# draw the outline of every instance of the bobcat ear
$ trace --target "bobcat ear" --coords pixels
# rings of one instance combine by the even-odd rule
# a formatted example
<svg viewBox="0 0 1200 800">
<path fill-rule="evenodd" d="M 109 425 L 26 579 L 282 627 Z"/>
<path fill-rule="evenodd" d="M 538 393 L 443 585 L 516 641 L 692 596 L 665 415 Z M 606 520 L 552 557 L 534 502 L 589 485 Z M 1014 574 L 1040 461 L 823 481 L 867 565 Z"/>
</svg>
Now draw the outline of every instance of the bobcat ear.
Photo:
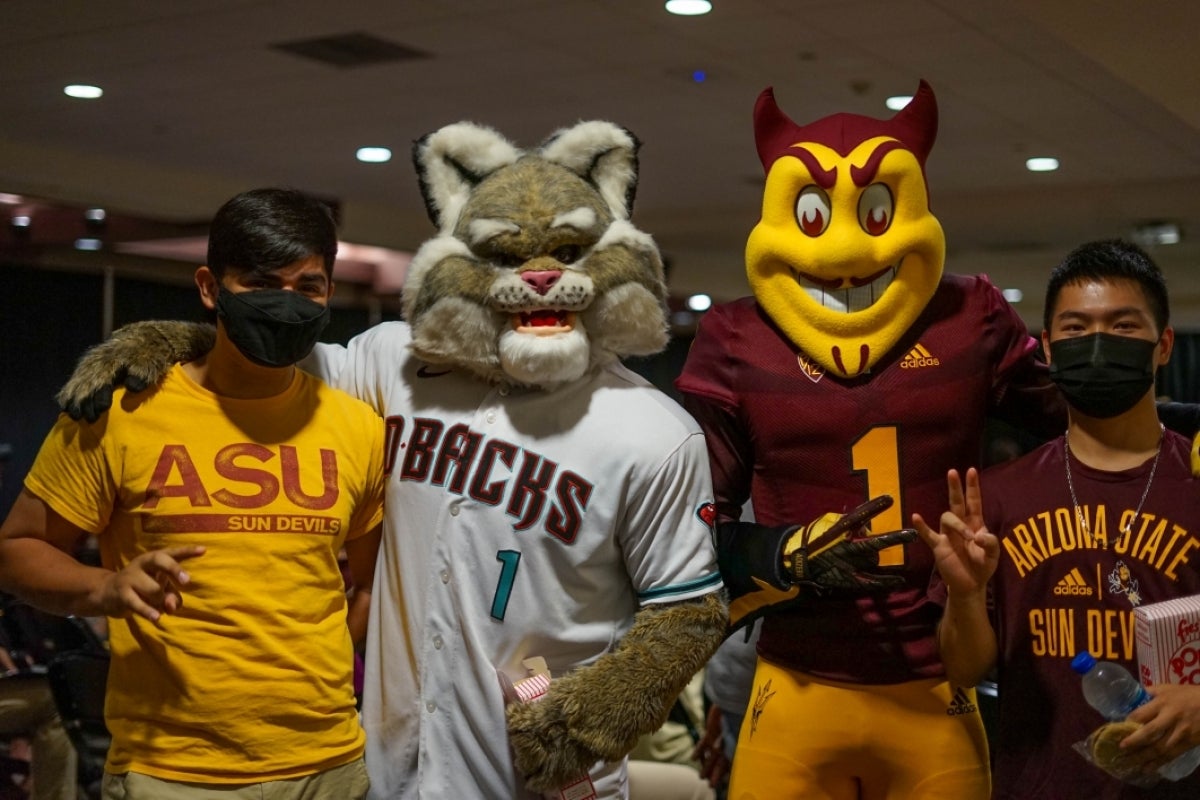
<svg viewBox="0 0 1200 800">
<path fill-rule="evenodd" d="M 613 123 L 602 121 L 586 121 L 556 132 L 541 147 L 540 154 L 546 159 L 569 169 L 595 185 L 614 215 L 619 219 L 629 219 L 636 190 L 638 167 L 637 153 L 640 143 L 630 131 Z"/>
<path fill-rule="evenodd" d="M 422 195 L 430 218 L 439 231 L 452 230 L 472 190 L 485 177 L 497 169 L 514 163 L 521 153 L 506 139 L 493 129 L 468 122 L 460 122 L 446 126 L 415 141 L 412 153 Z"/>
</svg>

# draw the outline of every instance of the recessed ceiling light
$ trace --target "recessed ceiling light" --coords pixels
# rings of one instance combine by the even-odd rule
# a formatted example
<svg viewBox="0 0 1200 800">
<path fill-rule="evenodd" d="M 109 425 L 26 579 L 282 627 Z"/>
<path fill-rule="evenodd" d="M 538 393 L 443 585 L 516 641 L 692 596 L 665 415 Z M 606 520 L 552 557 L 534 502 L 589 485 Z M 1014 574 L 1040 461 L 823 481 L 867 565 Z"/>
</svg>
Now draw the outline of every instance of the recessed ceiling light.
<svg viewBox="0 0 1200 800">
<path fill-rule="evenodd" d="M 25 199 L 21 196 L 16 194 L 6 193 L 0 193 L 0 204 L 13 205 L 21 204 Z"/>
<path fill-rule="evenodd" d="M 74 241 L 74 249 L 88 251 L 96 251 L 101 249 L 103 245 L 102 241 L 100 239 L 92 238 L 80 238 Z"/>
<path fill-rule="evenodd" d="M 64 93 L 71 97 L 82 99 L 94 99 L 99 98 L 103 95 L 103 91 L 99 86 L 74 84 L 64 87 Z"/>
<path fill-rule="evenodd" d="M 1020 303 L 1023 299 L 1023 291 L 1018 288 L 1007 288 L 1009 289 L 1004 289 L 1002 293 L 1004 298 L 1011 303 Z"/>
<path fill-rule="evenodd" d="M 712 3 L 707 0 L 668 0 L 665 4 L 665 9 L 672 14 L 684 16 L 694 16 L 706 14 L 710 12 L 712 8 Z"/>
<path fill-rule="evenodd" d="M 384 147 L 363 147 L 358 149 L 356 156 L 358 160 L 367 163 L 384 163 L 389 161 L 392 157 L 392 151 Z"/>
<path fill-rule="evenodd" d="M 28 228 L 31 224 L 31 218 L 26 215 L 18 215 L 11 218 L 10 223 L 13 227 L 20 228 Z"/>
<path fill-rule="evenodd" d="M 1181 230 L 1178 224 L 1170 222 L 1150 222 L 1139 225 L 1134 229 L 1132 236 L 1134 242 L 1144 247 L 1152 247 L 1158 245 L 1165 245 L 1178 244 L 1182 238 Z"/>
<path fill-rule="evenodd" d="M 106 211 L 102 208 L 90 208 L 85 211 L 84 216 L 86 220 L 93 222 L 103 222 L 106 218 Z"/>
<path fill-rule="evenodd" d="M 687 304 L 688 308 L 694 311 L 704 311 L 708 309 L 712 306 L 712 299 L 708 294 L 699 293 L 690 296 L 687 300 Z"/>
<path fill-rule="evenodd" d="M 911 101 L 913 97 L 912 95 L 898 95 L 889 97 L 884 101 L 887 108 L 894 111 L 898 111 L 906 107 Z"/>
<path fill-rule="evenodd" d="M 1048 172 L 1057 170 L 1059 167 L 1059 163 L 1058 159 L 1051 157 L 1035 157 L 1027 159 L 1026 164 L 1027 170 L 1034 172 Z"/>
</svg>

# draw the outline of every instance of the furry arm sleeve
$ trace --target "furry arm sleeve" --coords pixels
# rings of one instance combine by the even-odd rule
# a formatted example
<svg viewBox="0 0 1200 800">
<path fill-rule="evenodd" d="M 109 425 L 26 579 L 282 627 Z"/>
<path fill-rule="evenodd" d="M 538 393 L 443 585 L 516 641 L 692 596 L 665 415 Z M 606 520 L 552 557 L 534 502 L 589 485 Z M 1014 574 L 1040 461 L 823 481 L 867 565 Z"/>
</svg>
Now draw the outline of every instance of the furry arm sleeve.
<svg viewBox="0 0 1200 800">
<path fill-rule="evenodd" d="M 616 761 L 627 755 L 642 734 L 652 732 L 663 724 L 674 701 L 695 673 L 705 664 L 726 634 L 727 612 L 721 591 L 691 601 L 643 607 L 615 650 L 591 664 L 552 681 L 548 693 L 536 703 L 510 705 L 507 711 L 509 732 L 517 766 L 532 791 L 548 792 L 585 773 L 597 760 Z"/>
<path fill-rule="evenodd" d="M 60 408 L 73 418 L 95 422 L 111 405 L 114 386 L 123 385 L 131 392 L 139 392 L 161 381 L 175 363 L 193 360 L 212 348 L 216 332 L 212 325 L 177 321 L 144 321 L 128 324 L 118 329 L 105 341 L 90 348 L 81 358 L 72 375 L 56 396 Z"/>
</svg>

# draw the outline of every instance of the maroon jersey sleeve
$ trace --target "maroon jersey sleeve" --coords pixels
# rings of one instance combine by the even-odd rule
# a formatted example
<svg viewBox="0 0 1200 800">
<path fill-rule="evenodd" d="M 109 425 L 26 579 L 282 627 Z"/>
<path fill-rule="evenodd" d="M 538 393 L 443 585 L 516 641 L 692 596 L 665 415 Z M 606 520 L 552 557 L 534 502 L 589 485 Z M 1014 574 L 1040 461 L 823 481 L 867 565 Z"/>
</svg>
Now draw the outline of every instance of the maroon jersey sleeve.
<svg viewBox="0 0 1200 800">
<path fill-rule="evenodd" d="M 1047 365 L 1038 354 L 1038 342 L 1029 333 L 1020 317 L 995 286 L 984 276 L 978 276 L 985 310 L 985 327 L 996 339 L 996 348 L 999 358 L 993 377 L 991 414 L 1040 438 L 1049 438 L 1061 432 L 1067 426 L 1066 406 L 1057 388 L 1049 379 Z"/>
<path fill-rule="evenodd" d="M 741 422 L 735 391 L 735 362 L 726 348 L 729 341 L 739 334 L 724 306 L 718 306 L 702 318 L 681 375 L 676 381 L 685 408 L 697 421 L 704 432 L 709 453 L 716 505 L 722 521 L 736 520 L 750 495 L 750 474 L 754 460 L 753 449 L 748 430 Z"/>
</svg>

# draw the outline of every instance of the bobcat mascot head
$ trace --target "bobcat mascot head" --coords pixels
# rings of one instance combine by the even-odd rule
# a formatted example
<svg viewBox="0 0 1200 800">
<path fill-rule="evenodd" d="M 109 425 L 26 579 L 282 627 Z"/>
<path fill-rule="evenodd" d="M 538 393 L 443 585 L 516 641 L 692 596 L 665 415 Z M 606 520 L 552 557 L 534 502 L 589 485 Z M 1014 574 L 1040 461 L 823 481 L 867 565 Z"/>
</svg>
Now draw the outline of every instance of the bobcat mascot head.
<svg viewBox="0 0 1200 800">
<path fill-rule="evenodd" d="M 664 275 L 661 259 L 651 238 L 628 222 L 637 179 L 637 141 L 628 131 L 610 123 L 591 120 L 557 132 L 535 152 L 521 151 L 492 129 L 469 123 L 451 124 L 417 141 L 413 153 L 427 210 L 439 232 L 415 254 L 405 285 L 403 309 L 412 329 L 414 352 L 428 362 L 462 367 L 489 381 L 549 388 L 576 379 L 591 368 L 624 356 L 657 353 L 667 342 Z"/>
</svg>

